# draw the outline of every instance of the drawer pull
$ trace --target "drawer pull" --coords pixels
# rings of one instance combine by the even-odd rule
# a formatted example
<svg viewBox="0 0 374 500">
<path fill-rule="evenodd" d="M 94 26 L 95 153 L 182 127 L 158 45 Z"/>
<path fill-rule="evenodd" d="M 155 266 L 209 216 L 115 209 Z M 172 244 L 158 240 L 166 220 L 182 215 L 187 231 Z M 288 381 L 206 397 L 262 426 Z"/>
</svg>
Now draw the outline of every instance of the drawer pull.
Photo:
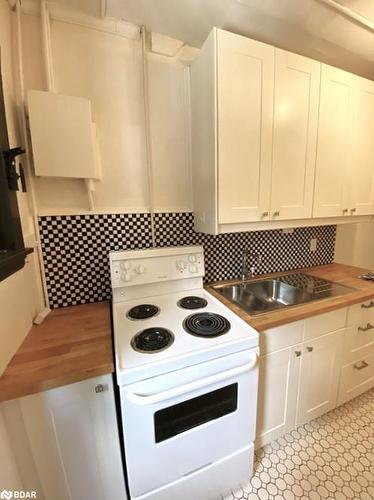
<svg viewBox="0 0 374 500">
<path fill-rule="evenodd" d="M 358 331 L 365 332 L 369 331 L 373 329 L 374 329 L 374 325 L 373 325 L 369 323 L 366 323 L 368 324 L 364 327 L 358 327 Z"/>
<path fill-rule="evenodd" d="M 361 308 L 370 309 L 368 308 L 373 308 L 374 306 L 374 301 L 370 301 L 370 303 L 368 304 L 363 304 L 362 303 Z"/>
<path fill-rule="evenodd" d="M 354 364 L 353 367 L 358 370 L 364 369 L 365 368 L 369 366 L 369 365 L 366 361 L 362 360 L 363 361 L 360 361 Z"/>
</svg>

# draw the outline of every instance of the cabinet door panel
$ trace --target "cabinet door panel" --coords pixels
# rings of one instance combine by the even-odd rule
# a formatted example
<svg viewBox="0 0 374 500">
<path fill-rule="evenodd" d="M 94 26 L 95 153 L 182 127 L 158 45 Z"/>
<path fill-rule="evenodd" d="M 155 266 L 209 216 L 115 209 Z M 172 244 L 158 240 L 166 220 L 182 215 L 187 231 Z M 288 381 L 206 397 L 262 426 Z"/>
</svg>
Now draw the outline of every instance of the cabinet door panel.
<svg viewBox="0 0 374 500">
<path fill-rule="evenodd" d="M 336 333 L 324 336 L 312 341 L 308 341 L 304 344 L 302 360 L 299 394 L 298 424 L 302 424 L 315 418 L 329 411 L 335 407 L 337 402 L 337 395 L 344 343 L 344 330 L 341 330 Z"/>
<path fill-rule="evenodd" d="M 274 48 L 270 46 L 236 35 L 218 30 L 218 148 L 218 161 L 219 223 L 228 223 L 255 221 L 264 219 L 263 213 L 269 211 L 272 133 L 274 69 Z"/>
<path fill-rule="evenodd" d="M 374 82 L 358 77 L 355 81 L 354 120 L 354 132 L 353 161 L 351 166 L 349 179 L 351 188 L 350 192 L 351 196 L 350 207 L 351 213 L 355 215 L 369 215 L 374 213 L 374 106 Z"/>
<path fill-rule="evenodd" d="M 295 425 L 298 383 L 301 358 L 296 353 L 301 352 L 301 345 L 297 345 L 290 348 L 281 350 L 267 355 L 260 358 L 259 372 L 259 385 L 258 402 L 256 446 L 260 447 L 282 435 L 289 430 Z"/>
<path fill-rule="evenodd" d="M 328 217 L 349 215 L 349 211 L 345 212 L 348 208 L 347 177 L 348 170 L 351 166 L 352 121 L 353 75 L 332 67 L 322 64 L 321 73 L 321 89 L 316 166 L 316 173 L 314 203 L 313 216 L 318 217 Z"/>
<path fill-rule="evenodd" d="M 320 80 L 320 72 L 321 64 L 316 61 L 276 48 L 275 55 L 274 121 L 273 142 L 271 213 L 280 212 L 276 219 L 288 219 L 307 218 L 312 216 L 312 210 L 317 133 Z"/>
</svg>

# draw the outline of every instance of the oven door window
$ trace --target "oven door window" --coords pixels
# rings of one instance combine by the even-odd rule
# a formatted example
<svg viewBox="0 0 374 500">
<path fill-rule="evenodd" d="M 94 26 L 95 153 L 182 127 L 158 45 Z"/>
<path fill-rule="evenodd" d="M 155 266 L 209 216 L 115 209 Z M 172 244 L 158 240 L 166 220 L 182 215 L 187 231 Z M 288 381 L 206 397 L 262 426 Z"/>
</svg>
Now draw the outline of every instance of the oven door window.
<svg viewBox="0 0 374 500">
<path fill-rule="evenodd" d="M 238 383 L 233 384 L 177 404 L 158 411 L 154 415 L 155 437 L 156 443 L 163 441 L 192 428 L 236 411 L 237 407 L 238 391 Z"/>
</svg>

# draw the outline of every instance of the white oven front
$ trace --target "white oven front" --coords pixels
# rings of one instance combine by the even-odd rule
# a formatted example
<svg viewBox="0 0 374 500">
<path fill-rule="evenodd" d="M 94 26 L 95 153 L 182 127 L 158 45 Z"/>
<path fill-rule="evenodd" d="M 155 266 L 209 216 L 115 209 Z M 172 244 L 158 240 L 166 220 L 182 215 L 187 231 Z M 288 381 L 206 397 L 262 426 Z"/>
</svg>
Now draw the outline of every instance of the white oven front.
<svg viewBox="0 0 374 500">
<path fill-rule="evenodd" d="M 190 475 L 235 453 L 254 442 L 255 434 L 258 375 L 258 349 L 251 349 L 179 370 L 120 388 L 122 417 L 125 445 L 126 463 L 131 497 L 136 498 Z M 250 473 L 248 462 L 248 478 Z"/>
</svg>

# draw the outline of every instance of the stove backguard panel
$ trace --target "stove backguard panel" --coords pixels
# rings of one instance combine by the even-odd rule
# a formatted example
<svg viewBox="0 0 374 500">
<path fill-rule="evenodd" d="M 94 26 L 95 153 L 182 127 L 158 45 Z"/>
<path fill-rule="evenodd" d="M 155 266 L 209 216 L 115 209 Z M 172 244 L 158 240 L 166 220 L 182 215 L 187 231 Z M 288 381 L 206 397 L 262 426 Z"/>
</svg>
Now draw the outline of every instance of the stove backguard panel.
<svg viewBox="0 0 374 500">
<path fill-rule="evenodd" d="M 51 308 L 108 300 L 111 296 L 108 252 L 111 250 L 147 248 L 152 247 L 150 214 L 97 214 L 91 215 L 43 216 L 39 218 L 39 224 L 47 285 Z M 284 233 L 280 230 L 233 233 L 214 236 L 193 232 L 193 213 L 164 213 L 155 215 L 156 246 L 203 245 L 205 257 L 205 281 L 213 281 L 240 277 L 243 248 L 250 248 L 252 252 L 262 256 L 262 261 L 257 268 L 258 274 L 289 270 L 326 264 L 333 262 L 336 231 L 336 225 L 297 228 L 291 233 Z M 318 238 L 317 251 L 310 252 L 310 238 Z"/>
</svg>

